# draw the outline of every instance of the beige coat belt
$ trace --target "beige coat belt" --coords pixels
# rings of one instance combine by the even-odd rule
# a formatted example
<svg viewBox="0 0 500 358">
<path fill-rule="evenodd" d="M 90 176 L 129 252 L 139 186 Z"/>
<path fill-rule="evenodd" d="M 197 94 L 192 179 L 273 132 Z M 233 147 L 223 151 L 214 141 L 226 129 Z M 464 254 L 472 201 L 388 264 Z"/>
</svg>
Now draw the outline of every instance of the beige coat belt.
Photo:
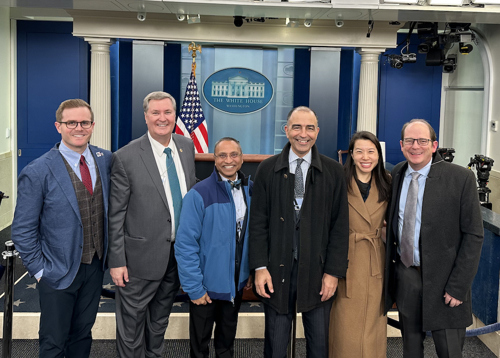
<svg viewBox="0 0 500 358">
<path fill-rule="evenodd" d="M 367 240 L 371 245 L 370 255 L 371 275 L 382 279 L 382 275 L 380 267 L 380 260 L 376 244 L 375 245 L 376 240 L 380 240 L 381 236 L 382 228 L 377 228 L 374 232 L 364 233 L 352 232 L 349 236 L 349 263 L 354 258 L 355 254 L 356 247 L 356 243 L 363 240 Z M 348 268 L 346 275 L 346 294 L 347 298 L 352 296 L 352 285 L 350 271 Z"/>
</svg>

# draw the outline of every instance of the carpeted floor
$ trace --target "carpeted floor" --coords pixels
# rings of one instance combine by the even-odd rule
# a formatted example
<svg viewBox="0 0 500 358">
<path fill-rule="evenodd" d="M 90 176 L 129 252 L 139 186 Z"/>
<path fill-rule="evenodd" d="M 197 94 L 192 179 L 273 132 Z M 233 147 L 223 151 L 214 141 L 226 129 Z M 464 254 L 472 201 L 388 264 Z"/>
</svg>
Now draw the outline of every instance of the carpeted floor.
<svg viewBox="0 0 500 358">
<path fill-rule="evenodd" d="M 235 358 L 259 358 L 263 357 L 263 345 L 264 343 L 262 339 L 238 339 L 235 344 Z M 494 358 L 496 357 L 477 337 L 467 338 L 464 349 L 463 358 Z M 15 340 L 13 344 L 11 358 L 34 358 L 38 356 L 38 340 Z M 164 357 L 173 358 L 178 358 L 189 357 L 189 344 L 188 340 L 166 340 L 165 344 Z M 117 358 L 115 342 L 111 340 L 98 340 L 93 343 L 90 357 L 103 358 Z M 387 358 L 398 358 L 402 356 L 402 342 L 400 338 L 388 338 L 388 345 Z M 437 358 L 432 340 L 428 338 L 424 341 L 425 347 L 425 358 Z M 305 339 L 297 339 L 296 358 L 301 358 L 306 356 Z M 214 358 L 213 346 L 211 346 L 210 358 Z"/>
</svg>

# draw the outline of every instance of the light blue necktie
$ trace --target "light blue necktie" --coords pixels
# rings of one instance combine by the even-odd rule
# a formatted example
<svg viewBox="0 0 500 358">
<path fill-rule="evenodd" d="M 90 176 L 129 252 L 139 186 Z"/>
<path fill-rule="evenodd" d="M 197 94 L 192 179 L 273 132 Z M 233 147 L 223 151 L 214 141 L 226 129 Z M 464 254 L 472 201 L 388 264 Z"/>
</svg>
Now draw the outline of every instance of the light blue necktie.
<svg viewBox="0 0 500 358">
<path fill-rule="evenodd" d="M 180 214 L 182 205 L 182 195 L 175 165 L 171 152 L 171 148 L 165 148 L 164 151 L 167 157 L 166 164 L 169 183 L 173 203 L 175 223 L 175 233 L 177 233 L 180 218 Z"/>
</svg>

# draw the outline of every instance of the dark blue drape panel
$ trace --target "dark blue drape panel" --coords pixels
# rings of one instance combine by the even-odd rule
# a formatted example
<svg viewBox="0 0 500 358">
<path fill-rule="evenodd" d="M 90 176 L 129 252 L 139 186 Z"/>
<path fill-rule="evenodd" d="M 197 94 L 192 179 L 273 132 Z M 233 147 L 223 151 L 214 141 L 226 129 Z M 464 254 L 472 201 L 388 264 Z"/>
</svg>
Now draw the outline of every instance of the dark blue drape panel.
<svg viewBox="0 0 500 358">
<path fill-rule="evenodd" d="M 120 148 L 129 143 L 132 137 L 131 131 L 132 121 L 132 42 L 127 40 L 118 40 L 110 49 L 111 92 L 112 110 L 112 150 L 115 151 Z"/>
<path fill-rule="evenodd" d="M 401 151 L 399 142 L 402 125 L 415 117 L 427 120 L 438 134 L 439 129 L 441 94 L 442 66 L 425 66 L 425 55 L 418 54 L 417 47 L 420 42 L 416 34 L 411 36 L 410 52 L 417 54 L 417 62 L 412 64 L 404 64 L 402 69 L 391 68 L 385 56 L 380 57 L 380 86 L 378 136 L 380 140 L 386 142 L 386 161 L 395 164 L 405 159 Z M 401 54 L 401 47 L 386 52 L 386 54 Z M 406 34 L 399 34 L 398 44 L 406 38 Z"/>
<path fill-rule="evenodd" d="M 352 109 L 353 97 L 353 68 L 354 50 L 352 49 L 341 50 L 341 61 L 339 91 L 339 104 L 338 127 L 338 139 L 337 137 L 338 148 L 342 150 L 347 150 L 351 135 L 352 117 L 353 113 Z"/>
<path fill-rule="evenodd" d="M 181 94 L 181 44 L 168 43 L 164 48 L 164 91 L 172 95 L 175 99 L 177 103 L 177 112 L 178 114 L 182 104 L 183 98 L 180 98 Z M 201 90 L 201 86 L 198 82 L 198 89 Z"/>
<path fill-rule="evenodd" d="M 310 70 L 311 54 L 309 49 L 295 48 L 294 69 L 294 99 L 293 103 L 294 107 L 301 106 L 309 106 L 310 88 Z"/>
<path fill-rule="evenodd" d="M 84 40 L 72 35 L 73 24 L 68 22 L 17 21 L 17 100 L 18 128 L 17 142 L 22 154 L 18 159 L 18 173 L 23 169 L 25 165 L 49 150 L 61 138 L 54 125 L 55 120 L 55 113 L 60 103 L 68 99 L 79 98 L 88 102 L 89 94 L 89 46 Z"/>
</svg>

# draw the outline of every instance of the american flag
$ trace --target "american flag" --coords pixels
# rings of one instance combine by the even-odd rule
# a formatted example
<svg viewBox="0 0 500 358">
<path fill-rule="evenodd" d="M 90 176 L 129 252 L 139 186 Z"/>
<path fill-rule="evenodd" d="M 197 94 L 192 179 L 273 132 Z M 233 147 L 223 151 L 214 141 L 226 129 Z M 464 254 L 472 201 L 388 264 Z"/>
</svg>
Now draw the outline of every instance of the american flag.
<svg viewBox="0 0 500 358">
<path fill-rule="evenodd" d="M 175 133 L 191 138 L 194 143 L 196 153 L 208 153 L 208 139 L 207 126 L 201 105 L 196 81 L 194 71 L 191 71 L 191 75 L 186 90 L 181 110 L 176 123 L 177 124 Z"/>
</svg>

